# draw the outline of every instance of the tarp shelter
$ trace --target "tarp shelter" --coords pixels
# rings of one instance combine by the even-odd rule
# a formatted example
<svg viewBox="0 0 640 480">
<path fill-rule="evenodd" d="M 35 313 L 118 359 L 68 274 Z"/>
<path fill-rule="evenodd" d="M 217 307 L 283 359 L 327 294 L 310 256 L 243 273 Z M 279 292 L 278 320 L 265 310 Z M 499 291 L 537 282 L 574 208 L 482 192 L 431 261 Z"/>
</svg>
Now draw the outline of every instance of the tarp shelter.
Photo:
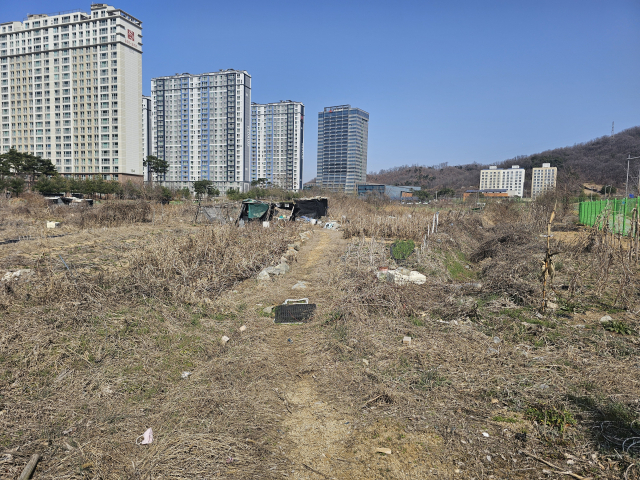
<svg viewBox="0 0 640 480">
<path fill-rule="evenodd" d="M 291 221 L 301 217 L 305 217 L 313 219 L 319 219 L 327 215 L 328 206 L 328 202 L 327 198 L 321 197 L 316 198 L 296 199 L 291 201 L 281 202 L 277 203 L 277 208 L 281 210 L 292 210 Z"/>
<path fill-rule="evenodd" d="M 275 206 L 275 204 L 260 201 L 252 199 L 245 199 L 242 203 L 239 219 L 246 222 L 256 220 L 267 221 L 271 220 Z"/>
<path fill-rule="evenodd" d="M 310 199 L 299 199 L 294 202 L 293 218 L 306 217 L 314 219 L 319 219 L 327 215 L 328 207 L 328 202 L 327 198 L 314 198 Z"/>
<path fill-rule="evenodd" d="M 241 210 L 241 204 L 236 202 L 232 203 L 228 203 L 206 206 L 200 206 L 196 216 L 196 221 L 205 222 L 218 222 L 222 224 L 225 224 L 229 222 L 233 223 L 237 221 Z"/>
</svg>

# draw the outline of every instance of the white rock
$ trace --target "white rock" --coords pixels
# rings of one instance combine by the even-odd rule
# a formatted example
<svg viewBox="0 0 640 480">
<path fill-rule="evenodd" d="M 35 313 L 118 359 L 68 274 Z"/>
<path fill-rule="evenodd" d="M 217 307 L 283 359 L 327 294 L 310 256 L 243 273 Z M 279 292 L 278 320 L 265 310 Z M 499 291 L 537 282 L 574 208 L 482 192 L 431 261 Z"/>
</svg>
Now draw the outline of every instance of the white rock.
<svg viewBox="0 0 640 480">
<path fill-rule="evenodd" d="M 293 287 L 292 285 L 292 289 L 306 289 L 307 287 L 306 282 L 302 281 L 298 281 Z"/>
<path fill-rule="evenodd" d="M 243 332 L 248 328 L 244 325 L 240 327 L 239 330 L 241 332 Z"/>
<path fill-rule="evenodd" d="M 600 320 L 601 323 L 604 323 L 612 321 L 614 319 L 609 315 L 604 315 Z"/>
<path fill-rule="evenodd" d="M 393 277 L 395 283 L 399 285 L 405 285 L 409 283 L 420 284 L 424 284 L 426 281 L 426 276 L 416 271 L 411 271 L 405 268 L 400 268 L 396 270 L 389 270 L 388 275 Z"/>
<path fill-rule="evenodd" d="M 411 283 L 418 284 L 424 284 L 426 281 L 426 276 L 416 271 L 411 271 L 409 275 L 409 280 Z"/>
<path fill-rule="evenodd" d="M 186 379 L 193 373 L 189 371 L 184 371 L 183 373 L 182 371 L 181 378 Z"/>
<path fill-rule="evenodd" d="M 33 275 L 33 273 L 31 269 L 21 269 L 14 272 L 6 272 L 2 278 L 2 281 L 7 281 L 18 280 L 22 277 L 25 277 Z"/>
<path fill-rule="evenodd" d="M 267 314 L 271 314 L 272 310 L 273 312 L 273 307 L 269 306 L 271 307 L 267 307 L 263 309 L 263 313 Z"/>
<path fill-rule="evenodd" d="M 290 270 L 290 266 L 285 262 L 282 262 L 281 264 L 276 267 L 280 272 L 280 274 L 284 274 L 288 272 Z"/>
<path fill-rule="evenodd" d="M 270 280 L 270 277 L 266 270 L 264 270 L 260 272 L 257 277 L 257 280 L 262 281 L 266 281 Z"/>
<path fill-rule="evenodd" d="M 230 340 L 229 337 L 225 336 L 222 336 L 221 340 L 221 344 L 224 345 Z"/>
</svg>

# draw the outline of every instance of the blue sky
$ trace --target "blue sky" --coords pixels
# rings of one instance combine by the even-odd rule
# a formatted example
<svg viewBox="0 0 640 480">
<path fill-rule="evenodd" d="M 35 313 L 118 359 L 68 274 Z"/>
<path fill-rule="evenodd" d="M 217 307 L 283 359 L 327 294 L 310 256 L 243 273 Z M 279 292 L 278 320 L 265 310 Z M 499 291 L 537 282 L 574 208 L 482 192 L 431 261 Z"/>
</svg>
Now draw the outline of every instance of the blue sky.
<svg viewBox="0 0 640 480">
<path fill-rule="evenodd" d="M 358 0 L 286 1 L 280 0 L 231 2 L 204 0 L 173 1 L 151 0 L 108 1 L 143 21 L 143 91 L 149 94 L 151 77 L 184 72 L 199 73 L 229 68 L 247 70 L 252 76 L 252 101 L 269 102 L 287 99 L 302 101 L 306 107 L 305 152 L 305 182 L 316 175 L 317 113 L 325 106 L 350 104 L 370 112 L 368 171 L 404 164 L 488 163 L 585 141 L 610 133 L 613 120 L 617 131 L 640 124 L 640 1 L 600 1 L 394 1 Z M 22 19 L 28 13 L 48 13 L 79 8 L 88 11 L 91 1 L 67 0 L 24 0 L 13 2 L 4 1 L 0 13 L 0 21 Z"/>
</svg>

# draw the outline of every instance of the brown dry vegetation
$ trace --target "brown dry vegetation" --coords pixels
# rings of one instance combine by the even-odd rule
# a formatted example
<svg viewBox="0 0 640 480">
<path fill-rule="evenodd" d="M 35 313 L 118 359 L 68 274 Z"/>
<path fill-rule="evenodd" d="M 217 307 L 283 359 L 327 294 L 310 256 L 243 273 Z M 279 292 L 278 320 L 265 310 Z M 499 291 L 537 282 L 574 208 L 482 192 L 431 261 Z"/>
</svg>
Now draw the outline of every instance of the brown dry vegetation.
<svg viewBox="0 0 640 480">
<path fill-rule="evenodd" d="M 540 265 L 547 242 L 541 238 L 552 204 L 495 203 L 482 212 L 456 207 L 440 211 L 438 233 L 426 234 L 435 210 L 369 203 L 342 197 L 330 199 L 330 216 L 343 224 L 342 231 L 317 230 L 302 248 L 290 273 L 263 284 L 253 279 L 263 266 L 274 264 L 302 230 L 299 224 L 279 224 L 274 228 L 194 225 L 192 206 L 106 203 L 89 212 L 93 223 L 82 223 L 82 211 L 48 209 L 35 198 L 1 204 L 0 240 L 30 234 L 34 239 L 0 246 L 0 272 L 31 267 L 33 276 L 0 286 L 0 478 L 15 478 L 33 452 L 44 456 L 35 474 L 40 478 L 363 478 L 563 478 L 559 470 L 590 478 L 640 478 L 637 466 L 638 406 L 638 268 L 628 255 L 628 246 L 606 235 L 576 227 L 570 207 L 559 212 L 552 247 L 558 254 L 551 298 L 558 308 L 540 314 Z M 417 251 L 400 265 L 425 273 L 428 283 L 401 287 L 376 279 L 378 265 L 395 265 L 388 252 L 392 240 L 413 238 Z M 308 297 L 319 307 L 310 324 L 278 326 L 261 309 L 299 295 Z M 149 446 L 135 446 L 135 438 L 151 426 L 156 440 Z M 63 229 L 45 232 L 43 220 L 63 220 Z M 299 279 L 309 282 L 307 291 L 290 290 Z M 392 449 L 390 456 L 373 453 L 379 446 Z M 402 346 L 404 335 L 412 336 L 412 346 Z M 219 344 L 222 334 L 232 338 L 226 346 Z M 613 322 L 599 322 L 608 313 Z"/>
</svg>

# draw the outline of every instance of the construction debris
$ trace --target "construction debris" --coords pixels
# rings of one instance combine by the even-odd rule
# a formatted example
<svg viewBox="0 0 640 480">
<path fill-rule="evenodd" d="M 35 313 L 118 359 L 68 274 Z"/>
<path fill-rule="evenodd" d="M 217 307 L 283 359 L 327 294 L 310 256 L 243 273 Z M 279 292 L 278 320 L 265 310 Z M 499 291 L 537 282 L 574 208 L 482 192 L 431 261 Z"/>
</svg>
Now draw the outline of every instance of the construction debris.
<svg viewBox="0 0 640 480">
<path fill-rule="evenodd" d="M 378 279 L 385 280 L 401 285 L 412 283 L 420 285 L 426 283 L 426 276 L 417 271 L 412 271 L 406 268 L 399 268 L 395 270 L 381 271 L 377 272 Z"/>
</svg>

